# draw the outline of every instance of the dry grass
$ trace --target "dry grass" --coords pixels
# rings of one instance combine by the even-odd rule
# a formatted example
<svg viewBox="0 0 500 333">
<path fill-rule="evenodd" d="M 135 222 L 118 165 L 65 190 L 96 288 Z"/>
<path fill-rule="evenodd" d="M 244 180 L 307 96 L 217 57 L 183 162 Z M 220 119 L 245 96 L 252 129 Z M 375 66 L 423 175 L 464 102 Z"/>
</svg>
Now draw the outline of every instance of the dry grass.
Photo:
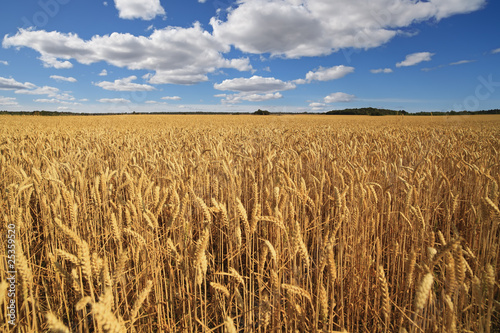
<svg viewBox="0 0 500 333">
<path fill-rule="evenodd" d="M 5 272 L 0 270 L 0 331 L 143 332 L 277 332 L 347 331 L 352 332 L 490 332 L 499 327 L 499 246 L 500 120 L 499 116 L 438 117 L 228 116 L 0 117 L 0 195 L 2 265 L 6 266 L 6 228 L 9 223 L 16 224 L 18 248 L 17 327 L 9 327 L 5 320 L 6 309 Z"/>
</svg>

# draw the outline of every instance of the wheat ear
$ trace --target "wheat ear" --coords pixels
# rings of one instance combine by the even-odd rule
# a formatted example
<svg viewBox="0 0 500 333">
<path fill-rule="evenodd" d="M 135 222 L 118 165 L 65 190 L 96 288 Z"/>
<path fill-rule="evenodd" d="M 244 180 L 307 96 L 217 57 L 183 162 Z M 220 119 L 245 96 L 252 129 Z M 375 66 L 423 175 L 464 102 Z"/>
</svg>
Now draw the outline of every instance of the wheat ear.
<svg viewBox="0 0 500 333">
<path fill-rule="evenodd" d="M 47 323 L 49 331 L 55 333 L 70 333 L 70 331 L 68 327 L 53 314 L 53 313 L 50 312 L 46 314 Z"/>
<path fill-rule="evenodd" d="M 384 270 L 382 265 L 379 265 L 377 271 L 377 277 L 379 281 L 383 299 L 382 305 L 382 311 L 385 318 L 386 322 L 390 322 L 390 316 L 391 308 L 389 295 L 388 286 Z"/>
<path fill-rule="evenodd" d="M 430 293 L 434 280 L 432 273 L 427 273 L 423 278 L 417 290 L 415 298 L 415 308 L 417 312 L 423 309 L 426 303 Z"/>
<path fill-rule="evenodd" d="M 146 283 L 146 287 L 139 293 L 137 300 L 136 300 L 132 309 L 130 320 L 132 325 L 134 323 L 137 317 L 139 310 L 143 303 L 146 298 L 150 292 L 152 288 L 153 284 L 151 279 Z"/>
</svg>

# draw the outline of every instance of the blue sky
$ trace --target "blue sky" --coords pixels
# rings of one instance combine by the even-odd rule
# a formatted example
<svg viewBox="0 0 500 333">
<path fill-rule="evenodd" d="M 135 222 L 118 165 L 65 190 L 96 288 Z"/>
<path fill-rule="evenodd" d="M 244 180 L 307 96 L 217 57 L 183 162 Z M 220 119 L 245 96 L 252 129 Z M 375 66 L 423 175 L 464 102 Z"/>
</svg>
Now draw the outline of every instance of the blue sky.
<svg viewBox="0 0 500 333">
<path fill-rule="evenodd" d="M 371 106 L 409 111 L 480 110 L 500 107 L 500 2 L 491 0 L 242 0 L 110 0 L 106 1 L 48 0 L 3 1 L 0 12 L 0 110 L 53 110 L 79 112 L 232 111 L 251 112 L 259 108 L 277 112 L 323 112 L 328 110 Z"/>
</svg>

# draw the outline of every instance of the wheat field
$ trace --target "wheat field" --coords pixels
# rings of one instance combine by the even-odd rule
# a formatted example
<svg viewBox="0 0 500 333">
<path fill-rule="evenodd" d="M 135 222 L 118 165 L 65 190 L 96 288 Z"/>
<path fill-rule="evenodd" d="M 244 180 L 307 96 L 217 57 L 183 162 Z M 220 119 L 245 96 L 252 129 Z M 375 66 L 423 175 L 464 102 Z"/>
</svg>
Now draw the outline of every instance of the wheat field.
<svg viewBox="0 0 500 333">
<path fill-rule="evenodd" d="M 262 116 L 238 115 L 131 115 L 123 116 L 56 117 L 0 116 L 0 209 L 1 213 L 0 332 L 458 332 L 498 332 L 500 326 L 499 251 L 500 116 L 410 117 L 378 117 L 306 115 Z M 7 228 L 15 225 L 16 313 L 15 326 L 8 324 Z"/>
</svg>

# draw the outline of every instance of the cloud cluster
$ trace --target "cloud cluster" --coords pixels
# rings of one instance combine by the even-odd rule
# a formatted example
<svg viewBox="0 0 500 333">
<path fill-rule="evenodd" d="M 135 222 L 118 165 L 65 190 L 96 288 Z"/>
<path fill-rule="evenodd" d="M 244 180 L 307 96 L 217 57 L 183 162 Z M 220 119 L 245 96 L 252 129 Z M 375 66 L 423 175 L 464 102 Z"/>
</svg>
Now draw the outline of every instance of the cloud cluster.
<svg viewBox="0 0 500 333">
<path fill-rule="evenodd" d="M 71 77 L 67 77 L 56 75 L 52 75 L 49 77 L 57 81 L 62 81 L 69 82 L 73 83 L 78 81 L 75 78 Z"/>
<path fill-rule="evenodd" d="M 131 103 L 131 101 L 127 99 L 123 98 L 102 98 L 96 101 L 102 103 L 119 104 L 126 104 Z"/>
<path fill-rule="evenodd" d="M 391 73 L 394 71 L 390 68 L 382 68 L 378 69 L 373 69 L 369 71 L 374 74 L 383 73 Z"/>
<path fill-rule="evenodd" d="M 254 76 L 247 78 L 242 78 L 228 79 L 219 84 L 214 84 L 214 89 L 225 91 L 233 91 L 240 92 L 237 94 L 219 94 L 215 97 L 225 97 L 222 101 L 224 103 L 238 103 L 242 101 L 258 102 L 263 101 L 282 98 L 284 96 L 278 91 L 284 91 L 297 88 L 295 84 L 291 82 L 287 82 L 271 77 Z"/>
<path fill-rule="evenodd" d="M 329 95 L 324 98 L 324 102 L 327 103 L 333 103 L 346 102 L 350 102 L 354 100 L 355 97 L 356 96 L 341 92 L 337 92 Z"/>
<path fill-rule="evenodd" d="M 138 78 L 135 76 L 129 76 L 129 77 L 121 79 L 114 80 L 113 82 L 107 81 L 102 81 L 93 84 L 106 90 L 115 91 L 151 91 L 156 89 L 152 85 L 134 83 L 132 82 Z"/>
<path fill-rule="evenodd" d="M 259 102 L 277 99 L 283 98 L 282 94 L 278 92 L 273 93 L 253 93 L 247 94 L 249 93 L 227 94 L 218 94 L 214 97 L 220 97 L 224 98 L 220 101 L 224 104 L 233 104 L 240 103 L 244 101 L 255 102 Z"/>
<path fill-rule="evenodd" d="M 306 79 L 305 77 L 306 82 L 317 81 L 327 81 L 339 79 L 349 74 L 354 72 L 354 67 L 350 67 L 342 65 L 338 66 L 327 68 L 320 67 L 317 71 L 309 71 L 306 75 Z"/>
<path fill-rule="evenodd" d="M 220 90 L 224 90 L 237 91 L 245 93 L 256 93 L 269 92 L 282 91 L 286 90 L 295 89 L 296 86 L 292 83 L 283 81 L 272 77 L 263 77 L 255 75 L 249 78 L 242 78 L 228 79 L 219 84 L 214 84 L 214 88 Z"/>
<path fill-rule="evenodd" d="M 202 29 L 200 23 L 195 23 L 191 28 L 169 27 L 152 32 L 150 36 L 137 36 L 127 33 L 113 33 L 109 35 L 95 36 L 88 40 L 83 40 L 76 34 L 70 33 L 66 34 L 55 31 L 49 32 L 42 30 L 31 30 L 21 29 L 13 36 L 6 35 L 3 40 L 2 47 L 28 47 L 40 52 L 40 59 L 46 67 L 63 68 L 72 67 L 71 58 L 82 64 L 90 64 L 103 61 L 115 66 L 135 70 L 151 70 L 156 72 L 149 79 L 150 84 L 193 84 L 208 80 L 207 74 L 215 71 L 220 68 L 232 68 L 242 71 L 248 71 L 252 69 L 248 58 L 226 59 L 221 54 L 231 51 L 229 45 L 220 42 L 208 32 Z"/>
<path fill-rule="evenodd" d="M 18 104 L 16 98 L 12 97 L 8 97 L 0 96 L 0 106 L 17 106 Z"/>
<path fill-rule="evenodd" d="M 395 67 L 404 67 L 413 66 L 419 63 L 426 61 L 430 61 L 434 53 L 426 52 L 417 52 L 419 53 L 415 53 L 407 55 L 404 61 L 398 62 Z"/>
<path fill-rule="evenodd" d="M 74 101 L 75 99 L 73 96 L 66 92 L 61 92 L 58 88 L 50 86 L 44 86 L 40 87 L 32 83 L 28 82 L 23 83 L 19 82 L 12 78 L 0 77 L 0 90 L 13 90 L 16 94 L 35 95 L 45 95 L 60 101 Z"/>
<path fill-rule="evenodd" d="M 481 8 L 486 2 L 485 0 L 459 0 L 447 1 L 439 0 L 419 1 L 397 0 L 335 0 L 240 0 L 237 7 L 230 10 L 226 20 L 211 18 L 214 36 L 218 39 L 234 46 L 244 52 L 259 54 L 263 53 L 290 58 L 299 58 L 305 56 L 313 56 L 326 55 L 343 48 L 372 48 L 384 44 L 413 23 L 431 19 L 439 20 L 460 13 L 467 13 Z"/>
<path fill-rule="evenodd" d="M 123 19 L 135 19 L 137 18 L 145 20 L 151 20 L 158 16 L 165 16 L 165 12 L 164 8 L 160 5 L 160 0 L 115 0 L 115 6 L 119 13 L 119 17 Z"/>
<path fill-rule="evenodd" d="M 37 87 L 33 84 L 28 82 L 23 83 L 19 82 L 12 78 L 10 78 L 0 77 L 0 90 L 16 90 L 31 89 Z"/>
</svg>

